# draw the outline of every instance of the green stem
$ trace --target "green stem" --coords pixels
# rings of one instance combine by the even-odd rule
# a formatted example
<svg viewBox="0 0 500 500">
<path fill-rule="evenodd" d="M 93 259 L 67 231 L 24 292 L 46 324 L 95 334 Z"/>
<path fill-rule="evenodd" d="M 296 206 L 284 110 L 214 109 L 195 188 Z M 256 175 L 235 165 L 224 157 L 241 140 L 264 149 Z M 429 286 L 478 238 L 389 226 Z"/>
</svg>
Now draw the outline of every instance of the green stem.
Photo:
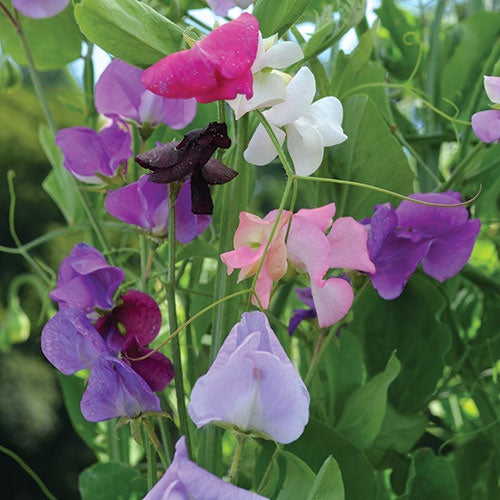
<svg viewBox="0 0 500 500">
<path fill-rule="evenodd" d="M 149 419 L 144 419 L 144 427 L 149 440 L 158 454 L 163 465 L 165 469 L 169 467 L 169 462 L 165 453 L 157 437 L 153 427 Z"/>
<path fill-rule="evenodd" d="M 176 186 L 171 183 L 168 185 L 169 191 L 169 227 L 168 234 L 169 238 L 168 249 L 168 273 L 166 291 L 167 297 L 168 315 L 170 331 L 176 331 L 178 326 L 176 308 L 175 279 L 175 203 L 177 195 Z M 173 356 L 175 388 L 179 418 L 181 434 L 185 436 L 188 454 L 191 455 L 191 448 L 189 434 L 188 421 L 186 408 L 181 355 L 180 342 L 177 335 L 171 339 L 172 357 Z"/>
<path fill-rule="evenodd" d="M 460 163 L 456 167 L 451 175 L 439 188 L 440 191 L 445 191 L 455 186 L 461 179 L 467 168 L 473 159 L 485 148 L 485 144 L 479 141 L 474 147 Z"/>
<path fill-rule="evenodd" d="M 27 251 L 50 241 L 65 234 L 66 233 L 80 228 L 80 226 L 65 226 L 65 227 L 56 229 L 18 247 L 7 247 L 0 244 L 0 252 L 11 254 L 22 254 L 23 251 Z"/>
<path fill-rule="evenodd" d="M 56 500 L 56 498 L 48 489 L 42 480 L 31 467 L 28 466 L 16 453 L 1 445 L 0 446 L 0 451 L 7 455 L 17 462 L 20 467 L 34 480 L 39 487 L 43 494 L 50 500 Z"/>
<path fill-rule="evenodd" d="M 234 452 L 233 460 L 231 466 L 229 475 L 229 479 L 230 483 L 235 484 L 237 483 L 239 468 L 244 447 L 247 438 L 243 435 L 235 433 L 236 442 L 236 446 Z"/>
<path fill-rule="evenodd" d="M 95 129 L 97 124 L 97 119 L 98 115 L 95 107 L 94 98 L 94 67 L 92 58 L 94 45 L 91 41 L 87 41 L 87 51 L 84 60 L 84 66 L 83 81 L 84 85 L 85 121 L 88 127 Z"/>
<path fill-rule="evenodd" d="M 115 420 L 109 420 L 105 422 L 106 426 L 106 436 L 108 452 L 109 459 L 112 461 L 120 461 L 120 451 L 118 446 L 118 442 L 114 435 L 115 429 Z"/>
<path fill-rule="evenodd" d="M 147 482 L 148 490 L 151 490 L 156 482 L 156 472 L 157 474 L 156 465 L 156 460 L 154 448 L 149 438 L 146 428 L 144 423 L 143 432 L 143 438 L 144 446 L 146 453 L 147 475 Z"/>
</svg>

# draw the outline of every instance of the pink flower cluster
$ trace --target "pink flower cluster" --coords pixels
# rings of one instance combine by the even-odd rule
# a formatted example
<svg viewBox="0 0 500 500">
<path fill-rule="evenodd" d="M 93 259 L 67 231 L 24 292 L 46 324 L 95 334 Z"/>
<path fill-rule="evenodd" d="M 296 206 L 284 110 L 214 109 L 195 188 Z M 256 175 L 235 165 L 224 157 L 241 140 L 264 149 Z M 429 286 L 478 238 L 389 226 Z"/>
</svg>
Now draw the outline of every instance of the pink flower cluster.
<svg viewBox="0 0 500 500">
<path fill-rule="evenodd" d="M 353 290 L 348 281 L 339 277 L 325 277 L 331 268 L 345 268 L 371 273 L 375 273 L 375 268 L 369 257 L 367 247 L 367 232 L 364 226 L 350 217 L 341 217 L 331 224 L 336 209 L 333 203 L 314 209 L 301 209 L 295 214 L 285 210 L 281 213 L 275 232 L 271 235 L 278 211 L 271 211 L 262 219 L 255 215 L 245 212 L 240 213 L 240 223 L 234 235 L 234 250 L 221 254 L 221 260 L 226 264 L 229 275 L 236 268 L 240 269 L 238 281 L 254 276 L 258 271 L 262 259 L 263 263 L 257 278 L 256 289 L 258 301 L 254 298 L 254 305 L 260 303 L 263 308 L 268 308 L 273 284 L 284 276 L 290 266 L 300 273 L 307 273 L 310 279 L 312 293 L 320 327 L 329 326 L 337 322 L 345 316 L 351 307 L 353 299 Z M 271 236 L 270 243 L 266 253 L 266 246 Z"/>
</svg>

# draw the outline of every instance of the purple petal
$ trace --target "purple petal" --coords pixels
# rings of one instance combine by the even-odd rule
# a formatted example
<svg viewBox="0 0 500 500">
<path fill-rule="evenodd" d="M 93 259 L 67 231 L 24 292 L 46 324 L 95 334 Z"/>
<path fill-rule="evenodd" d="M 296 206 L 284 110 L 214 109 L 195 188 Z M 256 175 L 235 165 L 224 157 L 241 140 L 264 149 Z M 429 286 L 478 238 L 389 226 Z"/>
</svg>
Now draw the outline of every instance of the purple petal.
<svg viewBox="0 0 500 500">
<path fill-rule="evenodd" d="M 117 417 L 136 417 L 145 412 L 150 411 L 157 412 L 161 411 L 159 398 L 154 394 L 148 385 L 134 370 L 121 360 L 106 354 L 102 354 L 93 365 L 86 390 L 82 398 L 80 406 L 84 418 L 91 422 L 97 422 Z"/>
<path fill-rule="evenodd" d="M 368 226 L 368 234 L 367 246 L 371 260 L 376 264 L 374 260 L 378 256 L 387 240 L 396 228 L 398 223 L 396 212 L 390 203 L 384 203 L 386 204 L 376 206 L 372 218 L 362 222 Z"/>
<path fill-rule="evenodd" d="M 178 195 L 175 206 L 176 206 L 175 223 L 175 236 L 177 241 L 182 244 L 188 243 L 205 231 L 205 230 L 211 222 L 211 216 L 202 214 L 200 215 L 192 213 L 192 209 L 190 189 L 190 181 L 188 180 L 183 185 Z"/>
<path fill-rule="evenodd" d="M 295 291 L 299 299 L 300 300 L 306 305 L 310 308 L 313 309 L 314 307 L 314 303 L 311 288 L 309 287 L 305 287 L 307 288 L 296 288 Z"/>
<path fill-rule="evenodd" d="M 162 122 L 173 129 L 182 129 L 192 122 L 196 114 L 196 99 L 175 99 L 163 98 L 145 89 L 141 97 L 141 102 L 139 108 L 140 123 L 149 122 L 154 126 Z"/>
<path fill-rule="evenodd" d="M 487 94 L 489 98 L 493 103 L 500 104 L 500 76 L 488 76 L 484 75 L 484 87 Z"/>
<path fill-rule="evenodd" d="M 109 157 L 109 168 L 114 174 L 118 166 L 132 157 L 133 153 L 131 149 L 132 142 L 128 127 L 125 123 L 113 119 L 112 125 L 101 130 L 99 134 Z"/>
<path fill-rule="evenodd" d="M 28 17 L 38 19 L 46 18 L 54 16 L 63 11 L 69 5 L 69 0 L 12 0 L 12 4 L 19 12 Z"/>
<path fill-rule="evenodd" d="M 301 322 L 307 319 L 312 319 L 317 317 L 316 309 L 294 309 L 294 314 L 291 318 L 289 323 L 288 330 L 289 335 L 292 335 L 298 327 Z"/>
<path fill-rule="evenodd" d="M 95 307 L 102 309 L 110 309 L 113 304 L 113 295 L 123 280 L 125 275 L 120 268 L 109 265 L 102 254 L 94 248 L 84 243 L 80 243 L 75 246 L 67 257 L 62 262 L 58 274 L 57 287 L 49 294 L 53 301 L 58 302 L 61 309 L 71 306 L 80 309 L 87 314 L 92 313 Z"/>
<path fill-rule="evenodd" d="M 471 117 L 473 131 L 482 142 L 491 143 L 500 141 L 500 110 L 488 110 L 484 111 L 478 112 Z"/>
<path fill-rule="evenodd" d="M 58 313 L 48 321 L 42 331 L 41 338 L 41 348 L 46 358 L 61 372 L 66 375 L 72 374 L 82 369 L 91 368 L 94 363 L 101 353 L 106 351 L 106 347 L 102 338 L 84 314 L 76 308 L 69 308 Z"/>
</svg>

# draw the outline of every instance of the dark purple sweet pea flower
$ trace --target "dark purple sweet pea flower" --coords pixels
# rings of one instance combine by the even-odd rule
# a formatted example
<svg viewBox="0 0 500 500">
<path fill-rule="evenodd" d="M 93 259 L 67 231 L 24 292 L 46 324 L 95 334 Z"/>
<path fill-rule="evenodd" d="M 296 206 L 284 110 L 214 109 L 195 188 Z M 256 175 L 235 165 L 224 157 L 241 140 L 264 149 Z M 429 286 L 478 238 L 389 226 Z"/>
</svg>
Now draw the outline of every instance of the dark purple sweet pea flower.
<svg viewBox="0 0 500 500">
<path fill-rule="evenodd" d="M 307 305 L 309 309 L 294 309 L 294 314 L 290 320 L 288 329 L 289 335 L 293 334 L 301 322 L 307 319 L 317 318 L 317 312 L 313 300 L 311 288 L 296 288 L 295 291 L 302 302 Z"/>
<path fill-rule="evenodd" d="M 190 131 L 181 142 L 175 141 L 171 142 L 139 155 L 135 159 L 142 167 L 154 171 L 150 176 L 151 181 L 158 183 L 169 183 L 179 181 L 184 181 L 191 177 L 191 188 L 192 212 L 196 214 L 211 214 L 213 210 L 213 204 L 210 192 L 209 185 L 226 183 L 233 179 L 238 173 L 211 157 L 217 148 L 228 149 L 232 143 L 227 134 L 227 128 L 225 123 L 212 122 L 204 128 Z"/>
<path fill-rule="evenodd" d="M 125 294 L 121 295 L 119 304 L 103 317 L 99 318 L 96 324 L 96 328 L 104 338 L 108 350 L 116 356 L 123 355 L 124 359 L 148 384 L 153 391 L 162 391 L 173 378 L 174 373 L 172 364 L 168 358 L 159 352 L 154 353 L 144 360 L 136 361 L 132 360 L 142 356 L 152 351 L 144 347 L 156 338 L 160 330 L 162 319 L 161 313 L 158 305 L 154 299 L 145 293 L 135 290 L 130 290 Z"/>
<path fill-rule="evenodd" d="M 309 418 L 309 393 L 271 328 L 265 314 L 257 311 L 249 313 L 243 313 L 241 321 L 234 326 L 220 349 L 214 362 L 207 373 L 198 379 L 191 393 L 191 401 L 188 409 L 192 420 L 199 428 L 211 422 L 269 439 L 285 444 L 296 440 L 302 433 Z"/>
<path fill-rule="evenodd" d="M 196 113 L 196 102 L 195 98 L 187 99 L 168 99 L 154 94 L 145 88 L 141 82 L 142 70 L 116 58 L 109 64 L 100 77 L 95 88 L 95 104 L 98 112 L 107 116 L 133 120 L 141 125 L 147 122 L 152 126 L 164 123 L 173 129 L 180 129 L 185 127 L 193 120 Z"/>
<path fill-rule="evenodd" d="M 80 243 L 75 246 L 67 257 L 62 261 L 58 273 L 57 287 L 50 294 L 51 299 L 58 302 L 60 310 L 70 307 L 76 307 L 86 314 L 91 315 L 96 307 L 103 310 L 110 309 L 113 305 L 113 296 L 125 277 L 124 271 L 119 268 L 109 265 L 103 255 L 93 247 L 84 243 Z"/>
<path fill-rule="evenodd" d="M 163 476 L 143 500 L 162 500 L 166 499 L 187 500 L 191 499 L 200 500 L 257 500 L 266 498 L 226 482 L 205 470 L 189 459 L 184 435 L 176 442 L 174 459 Z"/>
<path fill-rule="evenodd" d="M 82 369 L 90 369 L 89 382 L 81 400 L 81 411 L 86 420 L 96 422 L 118 417 L 136 417 L 147 411 L 161 411 L 160 402 L 147 383 L 126 363 L 109 352 L 103 339 L 81 310 L 74 308 L 67 308 L 57 314 L 46 323 L 41 335 L 41 343 L 42 351 L 48 360 L 65 375 L 70 375 Z"/>
<path fill-rule="evenodd" d="M 55 137 L 55 143 L 62 150 L 64 157 L 64 167 L 78 179 L 83 182 L 94 184 L 103 184 L 103 177 L 113 178 L 117 173 L 118 167 L 123 164 L 123 171 L 126 172 L 126 162 L 132 155 L 130 134 L 126 125 L 114 119 L 111 125 L 103 129 L 98 133 L 92 129 L 84 127 L 73 127 L 60 130 Z"/>
<path fill-rule="evenodd" d="M 494 104 L 495 109 L 491 110 L 483 111 L 476 113 L 471 117 L 473 131 L 482 142 L 489 143 L 495 143 L 500 141 L 500 109 L 497 108 L 500 106 L 500 77 L 488 76 L 484 76 L 484 84 L 485 90 L 489 98 Z"/>
<path fill-rule="evenodd" d="M 57 15 L 65 9 L 69 5 L 69 0 L 12 0 L 12 4 L 16 10 L 17 10 L 27 17 L 38 19 L 47 18 Z"/>
<path fill-rule="evenodd" d="M 127 223 L 139 226 L 156 238 L 163 238 L 167 236 L 169 212 L 168 201 L 168 191 L 167 186 L 149 181 L 149 175 L 143 175 L 137 181 L 116 190 L 108 193 L 105 203 L 108 212 L 115 217 Z M 196 215 L 191 212 L 190 181 L 188 180 L 183 184 L 176 201 L 176 212 L 175 216 L 176 226 L 176 240 L 183 244 L 188 243 L 205 230 L 211 222 L 211 217 L 207 215 Z"/>
<path fill-rule="evenodd" d="M 371 276 L 372 284 L 382 298 L 390 300 L 398 297 L 402 292 L 407 282 L 421 261 L 425 273 L 442 282 L 458 273 L 468 261 L 481 226 L 479 219 L 470 219 L 466 207 L 443 208 L 421 205 L 404 200 L 395 211 L 390 203 L 376 206 L 372 218 L 363 221 L 369 231 L 368 246 L 369 254 L 376 267 L 376 273 Z M 461 201 L 461 193 L 449 191 L 444 193 L 417 193 L 410 196 L 415 199 L 440 204 L 455 204 Z"/>
</svg>

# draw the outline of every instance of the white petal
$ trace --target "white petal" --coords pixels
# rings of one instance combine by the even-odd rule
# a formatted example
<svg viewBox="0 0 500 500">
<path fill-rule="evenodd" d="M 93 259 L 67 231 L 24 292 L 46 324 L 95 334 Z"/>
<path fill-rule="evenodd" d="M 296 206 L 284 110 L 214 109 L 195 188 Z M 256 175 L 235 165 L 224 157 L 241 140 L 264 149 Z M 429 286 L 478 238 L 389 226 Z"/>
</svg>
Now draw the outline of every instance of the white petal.
<svg viewBox="0 0 500 500">
<path fill-rule="evenodd" d="M 499 104 L 500 102 L 500 77 L 488 76 L 484 76 L 484 84 L 485 90 L 490 100 L 494 103 Z"/>
<path fill-rule="evenodd" d="M 248 162 L 255 165 L 265 165 L 271 162 L 278 154 L 276 149 L 269 136 L 263 126 L 260 123 L 251 139 L 247 148 L 244 152 L 244 159 Z M 271 126 L 280 144 L 283 145 L 285 137 L 285 132 L 271 124 Z"/>
<path fill-rule="evenodd" d="M 302 117 L 316 127 L 322 137 L 324 142 L 324 146 L 331 146 L 339 144 L 345 141 L 347 137 L 343 132 L 342 126 L 343 110 L 342 105 L 336 97 L 329 96 L 321 99 L 312 104 L 309 111 Z"/>
<path fill-rule="evenodd" d="M 265 56 L 266 66 L 272 68 L 285 68 L 303 59 L 304 55 L 302 49 L 296 42 L 286 41 L 277 44 L 273 46 L 266 51 Z"/>
<path fill-rule="evenodd" d="M 323 158 L 323 151 L 324 145 L 322 137 L 318 130 L 307 122 L 300 119 L 286 127 L 287 137 L 287 147 L 294 164 L 296 175 L 308 176 L 315 172 L 319 167 Z"/>
<path fill-rule="evenodd" d="M 304 66 L 297 73 L 286 87 L 286 101 L 277 105 L 270 109 L 267 113 L 268 120 L 273 124 L 280 127 L 291 123 L 307 112 L 311 104 L 315 94 L 316 88 L 314 76 L 310 70 Z"/>
<path fill-rule="evenodd" d="M 265 41 L 263 40 L 261 32 L 259 31 L 258 47 L 256 57 L 254 62 L 251 68 L 252 73 L 256 73 L 265 67 L 266 60 L 265 57 Z M 269 39 L 265 39 L 266 41 Z"/>
</svg>

